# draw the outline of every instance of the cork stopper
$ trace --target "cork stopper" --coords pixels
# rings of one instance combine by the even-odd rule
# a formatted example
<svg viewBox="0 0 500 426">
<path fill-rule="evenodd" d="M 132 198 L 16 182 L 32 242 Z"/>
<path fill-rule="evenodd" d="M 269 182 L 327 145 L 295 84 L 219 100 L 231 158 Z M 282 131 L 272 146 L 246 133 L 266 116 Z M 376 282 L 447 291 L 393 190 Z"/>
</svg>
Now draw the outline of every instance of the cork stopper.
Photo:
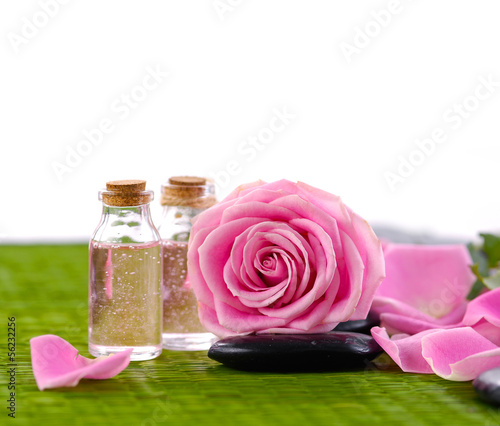
<svg viewBox="0 0 500 426">
<path fill-rule="evenodd" d="M 175 176 L 177 177 L 173 177 L 169 178 L 169 182 L 171 185 L 192 186 L 202 186 L 206 184 L 207 179 L 202 177 L 186 176 Z"/>
<path fill-rule="evenodd" d="M 106 182 L 106 190 L 100 191 L 100 199 L 106 204 L 110 206 L 117 206 L 121 207 L 128 206 L 136 206 L 146 204 L 152 201 L 154 192 L 146 190 L 146 180 L 117 180 L 115 181 Z"/>
<path fill-rule="evenodd" d="M 205 209 L 210 207 L 216 203 L 215 192 L 215 186 L 211 181 L 203 177 L 187 176 L 176 176 L 169 178 L 168 182 L 162 185 L 162 191 L 161 204 L 171 206 L 185 206 L 200 209 Z"/>
</svg>

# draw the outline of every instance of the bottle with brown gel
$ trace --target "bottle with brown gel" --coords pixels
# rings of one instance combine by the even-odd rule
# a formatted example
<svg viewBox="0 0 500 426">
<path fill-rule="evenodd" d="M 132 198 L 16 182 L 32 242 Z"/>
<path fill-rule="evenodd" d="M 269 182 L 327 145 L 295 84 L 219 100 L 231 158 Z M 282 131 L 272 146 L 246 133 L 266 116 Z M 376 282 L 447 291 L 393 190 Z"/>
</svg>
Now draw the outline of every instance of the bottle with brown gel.
<svg viewBox="0 0 500 426">
<path fill-rule="evenodd" d="M 163 216 L 159 229 L 162 241 L 163 277 L 163 347 L 172 350 L 206 350 L 216 341 L 216 337 L 204 329 L 199 320 L 197 301 L 188 281 L 187 272 L 187 252 L 189 236 L 192 227 L 191 220 L 195 216 L 216 203 L 214 184 L 204 178 L 187 176 L 170 177 L 168 182 L 162 185 L 162 195 L 161 202 L 164 207 Z"/>
<path fill-rule="evenodd" d="M 147 360 L 159 356 L 162 350 L 161 337 L 162 314 L 161 279 L 161 255 L 160 236 L 151 219 L 150 204 L 153 198 L 153 192 L 146 189 L 146 180 L 123 180 L 108 182 L 105 190 L 100 191 L 99 198 L 103 203 L 103 207 L 101 220 L 90 242 L 89 269 L 89 352 L 96 357 L 115 353 L 132 348 L 131 360 Z"/>
</svg>

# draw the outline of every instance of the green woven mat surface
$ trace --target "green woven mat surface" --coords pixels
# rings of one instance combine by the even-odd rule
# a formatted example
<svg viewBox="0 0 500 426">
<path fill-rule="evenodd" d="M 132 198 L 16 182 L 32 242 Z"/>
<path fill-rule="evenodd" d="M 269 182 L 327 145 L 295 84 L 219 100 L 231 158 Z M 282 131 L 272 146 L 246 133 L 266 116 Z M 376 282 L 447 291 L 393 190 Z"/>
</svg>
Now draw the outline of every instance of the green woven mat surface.
<svg viewBox="0 0 500 426">
<path fill-rule="evenodd" d="M 1 354 L 3 367 L 0 385 L 2 404 L 1 425 L 87 425 L 91 424 L 158 425 L 302 425 L 500 425 L 500 410 L 479 400 L 470 383 L 449 382 L 434 376 L 401 373 L 394 364 L 380 370 L 370 368 L 357 372 L 297 374 L 247 373 L 229 369 L 207 358 L 205 352 L 181 352 L 165 351 L 157 360 L 131 363 L 127 369 L 114 378 L 102 381 L 82 380 L 77 387 L 38 391 L 32 373 L 28 339 L 41 334 L 57 334 L 70 342 L 85 356 L 89 356 L 87 346 L 87 247 L 82 245 L 59 246 L 0 246 L 0 294 L 2 321 L 4 329 Z M 7 319 L 15 315 L 17 332 L 16 419 L 7 418 L 6 400 L 8 396 L 6 368 Z"/>
</svg>

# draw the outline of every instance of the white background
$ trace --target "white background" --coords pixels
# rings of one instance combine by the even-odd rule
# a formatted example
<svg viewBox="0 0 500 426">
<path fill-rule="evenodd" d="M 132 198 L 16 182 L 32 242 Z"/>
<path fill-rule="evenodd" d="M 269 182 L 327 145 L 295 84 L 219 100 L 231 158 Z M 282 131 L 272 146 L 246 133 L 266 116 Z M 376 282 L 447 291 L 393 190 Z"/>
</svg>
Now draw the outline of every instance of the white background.
<svg viewBox="0 0 500 426">
<path fill-rule="evenodd" d="M 284 178 L 299 180 L 340 195 L 346 204 L 373 224 L 381 223 L 445 235 L 472 237 L 479 231 L 500 229 L 500 119 L 500 87 L 493 87 L 487 99 L 472 99 L 481 78 L 500 82 L 500 1 L 400 1 L 394 12 L 382 12 L 397 3 L 387 1 L 265 0 L 177 1 L 71 0 L 51 9 L 52 18 L 40 5 L 56 1 L 2 1 L 0 8 L 0 129 L 1 159 L 0 236 L 3 241 L 87 240 L 99 220 L 100 206 L 96 194 L 108 179 L 147 178 L 149 187 L 159 193 L 160 184 L 170 176 L 186 173 L 220 178 L 229 165 L 234 175 L 219 185 L 219 199 L 241 183 L 262 179 L 269 181 Z M 447 138 L 391 191 L 385 173 L 397 173 L 402 158 L 408 160 L 417 147 L 415 140 L 429 138 L 435 128 L 442 128 Z M 241 146 L 268 127 L 275 110 L 284 108 L 296 117 L 255 154 L 241 153 Z M 77 165 L 67 166 L 67 154 L 104 118 L 112 121 L 114 128 Z M 137 88 L 154 67 L 169 73 L 156 88 L 147 91 Z M 146 95 L 124 119 L 117 110 L 121 95 Z M 471 114 L 458 125 L 449 110 L 466 101 Z M 66 164 L 65 172 L 58 175 L 54 169 L 55 163 Z M 159 214 L 158 198 L 153 204 L 155 217 Z"/>
</svg>

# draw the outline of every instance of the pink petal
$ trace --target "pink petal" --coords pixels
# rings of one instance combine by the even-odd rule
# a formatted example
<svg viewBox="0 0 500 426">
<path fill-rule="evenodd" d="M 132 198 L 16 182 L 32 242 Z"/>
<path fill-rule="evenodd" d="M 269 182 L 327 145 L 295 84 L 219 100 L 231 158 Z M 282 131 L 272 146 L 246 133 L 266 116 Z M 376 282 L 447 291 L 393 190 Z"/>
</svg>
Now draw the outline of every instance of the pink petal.
<svg viewBox="0 0 500 426">
<path fill-rule="evenodd" d="M 307 292 L 305 287 L 296 291 L 293 301 L 287 305 L 277 308 L 260 308 L 259 311 L 265 315 L 285 319 L 291 321 L 309 312 L 315 301 L 321 298 L 325 293 L 329 289 L 336 292 L 338 288 L 333 281 L 336 263 L 335 257 L 327 258 L 324 247 L 315 237 L 310 235 L 309 240 L 311 243 L 311 247 L 315 253 L 316 265 L 315 264 L 317 274 L 311 288 Z M 328 238 L 323 242 L 326 246 L 328 243 Z"/>
<path fill-rule="evenodd" d="M 473 325 L 472 328 L 478 333 L 496 345 L 500 347 L 500 328 L 483 319 Z"/>
<path fill-rule="evenodd" d="M 474 277 L 468 266 L 472 263 L 466 247 L 462 245 L 444 246 L 426 246 L 391 244 L 385 249 L 386 277 L 376 294 L 374 305 L 375 312 L 380 314 L 384 312 L 377 300 L 378 298 L 393 299 L 422 312 L 433 318 L 441 318 L 463 304 L 474 282 Z"/>
<path fill-rule="evenodd" d="M 287 327 L 273 328 L 257 331 L 256 335 L 257 334 L 307 334 L 326 333 L 332 330 L 336 325 L 326 324 L 320 324 L 306 331 L 299 329 Z"/>
<path fill-rule="evenodd" d="M 365 268 L 363 278 L 362 292 L 354 313 L 349 320 L 358 320 L 365 319 L 370 311 L 373 300 L 378 289 L 385 278 L 385 261 L 382 246 L 372 229 L 366 221 L 356 214 L 351 212 L 351 220 L 355 231 L 355 235 L 348 234 L 353 241 L 361 256 Z"/>
<path fill-rule="evenodd" d="M 344 231 L 340 231 L 341 239 L 344 253 L 343 254 L 346 270 L 341 282 L 339 288 L 335 301 L 335 307 L 336 319 L 329 318 L 329 320 L 336 322 L 346 321 L 352 317 L 355 311 L 361 296 L 363 287 L 363 282 L 364 266 L 359 252 L 355 246 L 352 240 Z"/>
<path fill-rule="evenodd" d="M 222 224 L 230 222 L 239 219 L 249 217 L 258 217 L 262 219 L 266 219 L 271 218 L 272 220 L 286 222 L 292 219 L 300 217 L 296 213 L 286 208 L 271 204 L 268 203 L 283 195 L 273 192 L 268 202 L 263 196 L 269 194 L 261 190 L 258 191 L 254 191 L 255 195 L 259 197 L 259 201 L 247 201 L 243 204 L 243 199 L 239 200 L 233 206 L 226 208 L 222 214 L 220 222 Z"/>
<path fill-rule="evenodd" d="M 249 333 L 263 329 L 270 328 L 281 327 L 287 323 L 287 319 L 275 318 L 259 314 L 255 315 L 241 311 L 217 299 L 215 299 L 216 312 L 217 318 L 221 326 L 237 334 L 245 333 Z"/>
<path fill-rule="evenodd" d="M 301 220 L 304 221 L 308 221 L 317 225 L 325 233 L 330 237 L 334 252 L 340 255 L 342 251 L 338 227 L 336 219 L 309 201 L 296 195 L 287 195 L 273 202 L 273 205 L 284 207 L 298 214 L 299 218 L 289 221 L 292 225 Z"/>
<path fill-rule="evenodd" d="M 260 235 L 262 239 L 268 233 L 277 234 L 285 238 L 290 242 L 285 248 L 289 250 L 296 260 L 293 264 L 298 274 L 301 278 L 298 289 L 294 289 L 293 294 L 290 285 L 283 299 L 278 302 L 278 307 L 289 302 L 303 293 L 309 284 L 311 272 L 311 269 L 316 267 L 316 257 L 308 241 L 302 236 L 303 230 L 291 224 L 273 222 L 269 221 L 260 224 L 253 227 L 249 234 L 252 239 Z M 249 255 L 245 247 L 245 258 L 247 265 L 249 262 Z M 246 271 L 250 274 L 252 271 Z"/>
<path fill-rule="evenodd" d="M 301 333 L 305 332 L 310 333 L 317 327 L 321 326 L 329 329 L 326 331 L 331 331 L 339 322 L 330 321 L 327 314 L 332 309 L 340 279 L 338 274 L 336 274 L 331 284 L 328 288 L 323 298 L 313 304 L 309 312 L 295 319 L 288 324 L 287 327 L 300 330 Z"/>
<path fill-rule="evenodd" d="M 462 325 L 460 321 L 464 309 L 455 310 L 452 314 L 454 321 L 447 322 L 430 318 L 422 318 L 417 315 L 413 316 L 409 306 L 407 314 L 384 313 L 380 315 L 380 325 L 387 329 L 388 333 L 393 334 L 403 333 L 408 334 L 416 334 L 429 329 L 443 329 L 454 328 Z M 447 318 L 451 316 L 448 314 Z"/>
<path fill-rule="evenodd" d="M 459 381 L 463 381 L 472 380 L 484 371 L 500 366 L 500 348 L 469 327 L 463 327 L 449 330 L 442 330 L 438 332 L 427 335 L 422 338 L 422 354 L 436 374 L 448 380 Z"/>
<path fill-rule="evenodd" d="M 108 379 L 118 374 L 129 365 L 132 348 L 110 356 L 105 356 L 94 359 L 89 359 L 77 354 L 78 350 L 74 348 L 71 344 L 60 337 L 55 335 L 43 335 L 30 339 L 32 365 L 34 374 L 37 385 L 40 390 L 51 388 L 64 387 L 73 387 L 77 385 L 82 378 L 95 379 Z"/>
<path fill-rule="evenodd" d="M 474 299 L 469 303 L 462 322 L 466 325 L 474 325 L 483 319 L 499 328 L 500 326 L 500 287 L 494 290 L 488 291 Z"/>
<path fill-rule="evenodd" d="M 199 230 L 195 233 L 191 231 L 190 239 L 188 246 L 187 260 L 188 264 L 188 278 L 198 301 L 212 308 L 214 307 L 213 294 L 209 288 L 204 278 L 200 268 L 200 257 L 198 249 L 203 243 L 206 238 L 215 227 L 209 227 Z"/>
<path fill-rule="evenodd" d="M 198 249 L 199 261 L 199 266 L 195 263 L 190 263 L 189 266 L 195 269 L 199 267 L 200 273 L 190 275 L 195 293 L 198 297 L 198 288 L 203 288 L 202 284 L 197 282 L 197 280 L 203 280 L 212 293 L 215 300 L 219 300 L 236 308 L 246 312 L 253 312 L 251 309 L 243 305 L 236 297 L 231 294 L 224 281 L 224 267 L 230 256 L 233 243 L 236 237 L 249 227 L 257 223 L 262 219 L 254 218 L 247 218 L 243 219 L 239 219 L 216 228 L 206 237 L 203 243 Z M 193 253 L 193 258 L 197 257 Z"/>
<path fill-rule="evenodd" d="M 237 199 L 242 196 L 246 193 L 253 190 L 266 184 L 266 182 L 261 180 L 257 181 L 240 185 L 234 189 L 231 193 L 226 196 L 222 202 L 229 201 Z"/>
<path fill-rule="evenodd" d="M 217 317 L 215 310 L 202 303 L 198 303 L 198 312 L 200 321 L 204 328 L 214 334 L 220 338 L 224 338 L 240 334 L 223 327 L 220 323 Z"/>
<path fill-rule="evenodd" d="M 288 282 L 286 280 L 272 287 L 266 288 L 262 288 L 257 291 L 250 291 L 242 286 L 241 283 L 235 275 L 229 262 L 225 264 L 224 273 L 224 278 L 225 282 L 232 294 L 240 300 L 240 302 L 246 306 L 253 308 L 268 306 L 274 302 L 286 292 Z"/>
<path fill-rule="evenodd" d="M 362 286 L 362 292 L 354 313 L 350 319 L 354 320 L 366 318 L 376 291 L 384 278 L 384 258 L 380 242 L 368 223 L 344 205 L 339 197 L 314 187 L 298 182 L 293 189 L 293 193 L 299 194 L 299 197 L 288 196 L 273 202 L 290 209 L 320 225 L 331 237 L 335 253 L 339 257 L 338 262 L 340 266 L 342 249 L 340 242 L 339 230 L 344 231 L 351 239 L 360 255 L 365 268 Z"/>
<path fill-rule="evenodd" d="M 396 335 L 390 338 L 384 328 L 376 327 L 372 327 L 371 332 L 373 337 L 384 350 L 396 363 L 403 371 L 417 373 L 431 374 L 433 371 L 422 355 L 422 338 L 427 335 L 435 332 L 438 330 L 428 330 L 413 336 L 403 335 Z"/>
<path fill-rule="evenodd" d="M 331 283 L 337 267 L 337 262 L 332 240 L 328 233 L 320 226 L 316 223 L 308 219 L 296 219 L 291 221 L 291 224 L 308 233 L 308 239 L 314 255 L 315 261 L 313 265 L 317 274 L 315 284 L 319 283 L 320 287 L 317 295 L 316 299 L 325 293 L 327 285 Z M 294 301 L 303 295 L 309 283 L 303 280 L 294 297 Z"/>
</svg>

